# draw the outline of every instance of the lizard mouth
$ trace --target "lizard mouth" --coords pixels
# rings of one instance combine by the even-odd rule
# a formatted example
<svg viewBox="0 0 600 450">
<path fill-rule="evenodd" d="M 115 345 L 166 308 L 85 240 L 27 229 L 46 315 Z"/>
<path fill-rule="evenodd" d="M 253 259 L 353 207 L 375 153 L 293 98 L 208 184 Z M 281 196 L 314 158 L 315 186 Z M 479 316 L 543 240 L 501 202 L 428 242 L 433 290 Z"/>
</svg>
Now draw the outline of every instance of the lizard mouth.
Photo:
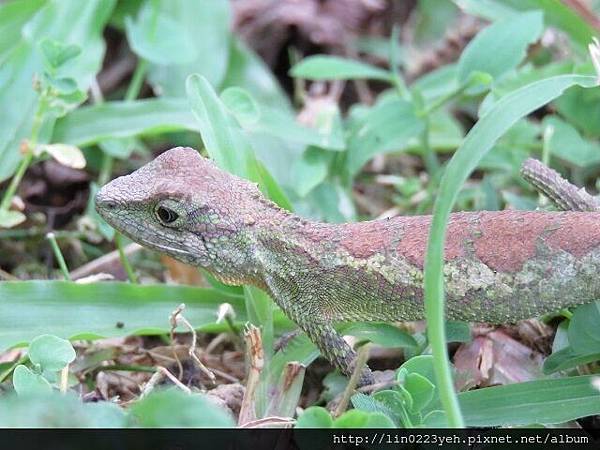
<svg viewBox="0 0 600 450">
<path fill-rule="evenodd" d="M 174 256 L 182 256 L 189 257 L 189 252 L 176 248 L 160 244 L 147 242 L 145 244 L 152 247 L 158 251 L 173 255 Z"/>
</svg>

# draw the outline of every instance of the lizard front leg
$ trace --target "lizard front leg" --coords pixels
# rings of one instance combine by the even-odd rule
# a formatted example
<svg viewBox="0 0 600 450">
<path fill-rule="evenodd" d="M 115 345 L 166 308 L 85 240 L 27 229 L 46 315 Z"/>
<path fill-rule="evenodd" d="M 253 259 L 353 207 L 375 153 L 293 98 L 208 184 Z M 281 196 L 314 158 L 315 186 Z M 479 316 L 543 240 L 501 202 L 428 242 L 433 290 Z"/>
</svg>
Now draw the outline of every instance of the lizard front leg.
<svg viewBox="0 0 600 450">
<path fill-rule="evenodd" d="M 266 281 L 271 295 L 287 316 L 291 319 L 307 334 L 309 338 L 319 349 L 322 355 L 327 359 L 346 376 L 351 376 L 356 365 L 357 354 L 334 328 L 325 311 L 319 306 L 324 303 L 314 299 L 314 295 L 304 294 L 301 289 L 297 289 L 284 282 L 275 278 L 271 278 Z M 374 384 L 374 377 L 369 367 L 365 366 L 362 370 L 358 385 L 360 386 Z"/>
<path fill-rule="evenodd" d="M 297 323 L 306 333 L 310 339 L 319 349 L 322 355 L 336 366 L 341 372 L 347 376 L 351 376 L 354 371 L 357 358 L 357 354 L 343 338 L 333 327 L 331 324 L 324 321 L 311 321 L 311 322 Z M 374 383 L 374 378 L 372 373 L 367 365 L 362 370 L 358 385 L 360 386 L 369 385 Z"/>
</svg>

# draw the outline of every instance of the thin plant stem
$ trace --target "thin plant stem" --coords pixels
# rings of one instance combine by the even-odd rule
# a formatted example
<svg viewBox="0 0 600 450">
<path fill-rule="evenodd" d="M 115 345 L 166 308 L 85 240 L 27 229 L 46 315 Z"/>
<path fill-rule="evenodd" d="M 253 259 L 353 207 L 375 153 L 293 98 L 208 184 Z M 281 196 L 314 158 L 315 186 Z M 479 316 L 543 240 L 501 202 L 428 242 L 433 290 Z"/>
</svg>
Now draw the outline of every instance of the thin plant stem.
<svg viewBox="0 0 600 450">
<path fill-rule="evenodd" d="M 121 235 L 116 231 L 114 240 L 119 254 L 120 261 L 127 274 L 129 281 L 134 284 L 137 284 L 138 282 L 137 276 L 135 274 L 132 267 L 127 258 L 125 254 L 124 247 Z"/>
<path fill-rule="evenodd" d="M 108 182 L 112 171 L 113 163 L 113 158 L 109 154 L 104 152 L 102 159 L 101 166 L 98 178 L 98 183 L 101 187 Z"/>
<path fill-rule="evenodd" d="M 542 163 L 549 167 L 551 150 L 550 145 L 551 140 L 554 134 L 554 128 L 552 125 L 548 125 L 548 126 L 544 128 L 543 133 L 542 156 Z"/>
<path fill-rule="evenodd" d="M 32 161 L 34 156 L 34 151 L 36 147 L 40 131 L 48 104 L 46 96 L 46 92 L 41 92 L 38 107 L 34 116 L 30 138 L 26 145 L 26 152 L 20 163 L 18 168 L 9 185 L 0 203 L 0 211 L 5 211 L 9 209 L 13 198 L 22 179 L 25 173 Z"/>
<path fill-rule="evenodd" d="M 67 392 L 68 386 L 69 364 L 67 364 L 60 372 L 60 380 L 59 389 L 62 394 L 64 394 Z"/>
<path fill-rule="evenodd" d="M 124 99 L 126 101 L 131 101 L 137 98 L 141 90 L 145 77 L 148 68 L 148 64 L 147 60 L 143 59 L 139 59 L 126 92 Z"/>
<path fill-rule="evenodd" d="M 70 281 L 71 277 L 69 271 L 62 253 L 57 243 L 54 233 L 51 232 L 47 234 L 47 238 L 49 241 L 55 257 L 65 280 Z"/>
<path fill-rule="evenodd" d="M 14 229 L 0 230 L 0 239 L 22 239 L 37 238 L 45 236 L 47 234 L 46 230 L 39 228 L 30 228 L 26 229 Z M 81 239 L 85 237 L 85 233 L 81 232 L 71 231 L 55 231 L 54 234 L 56 239 L 68 238 L 75 239 Z"/>
<path fill-rule="evenodd" d="M 424 154 L 424 158 L 425 166 L 429 174 L 434 175 L 437 173 L 440 168 L 440 164 L 436 154 L 435 153 L 430 144 L 429 134 L 430 130 L 430 119 L 428 115 L 424 117 L 425 126 L 423 131 L 421 135 L 421 141 L 423 148 Z"/>
<path fill-rule="evenodd" d="M 26 171 L 31 163 L 33 159 L 33 153 L 29 150 L 24 156 L 19 165 L 17 170 L 4 194 L 2 201 L 0 204 L 0 211 L 7 211 L 10 207 L 12 200 L 23 177 Z"/>
<path fill-rule="evenodd" d="M 153 373 L 157 371 L 157 368 L 152 366 L 148 366 L 129 364 L 115 364 L 111 365 L 101 366 L 97 368 L 100 371 L 123 371 L 144 372 Z"/>
<path fill-rule="evenodd" d="M 399 71 L 397 58 L 398 52 L 398 44 L 400 29 L 397 25 L 394 25 L 390 38 L 389 49 L 389 62 L 391 74 L 392 74 L 391 81 L 395 88 L 401 98 L 406 98 L 409 94 L 406 84 Z"/>
<path fill-rule="evenodd" d="M 431 104 L 425 109 L 417 113 L 417 116 L 421 117 L 428 116 L 450 101 L 460 96 L 471 84 L 468 81 L 458 88 L 450 93 L 443 96 L 439 98 Z"/>
</svg>

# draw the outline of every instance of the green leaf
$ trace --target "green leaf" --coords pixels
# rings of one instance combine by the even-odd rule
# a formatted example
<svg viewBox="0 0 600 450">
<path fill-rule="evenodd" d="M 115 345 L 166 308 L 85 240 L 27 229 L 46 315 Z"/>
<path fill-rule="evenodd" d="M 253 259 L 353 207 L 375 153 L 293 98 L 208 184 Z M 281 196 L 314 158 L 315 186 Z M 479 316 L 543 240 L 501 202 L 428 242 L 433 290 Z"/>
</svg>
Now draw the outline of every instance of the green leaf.
<svg viewBox="0 0 600 450">
<path fill-rule="evenodd" d="M 353 410 L 347 411 L 333 421 L 333 428 L 395 428 L 396 426 L 391 418 L 380 412 L 368 412 L 355 409 Z"/>
<path fill-rule="evenodd" d="M 451 1 L 445 2 L 440 2 L 436 0 L 420 0 L 416 5 L 419 13 L 414 15 L 416 20 L 415 27 L 415 42 L 428 42 L 437 41 L 444 38 L 444 33 L 453 26 L 459 11 L 458 7 Z"/>
<path fill-rule="evenodd" d="M 21 42 L 19 38 L 21 34 L 24 24 L 28 22 L 37 11 L 42 7 L 46 0 L 14 0 L 10 2 L 5 2 L 0 5 L 0 64 L 9 53 Z"/>
<path fill-rule="evenodd" d="M 600 89 L 587 89 L 576 87 L 569 90 L 555 102 L 558 112 L 566 118 L 568 122 L 577 127 L 589 135 L 595 137 L 600 136 Z"/>
<path fill-rule="evenodd" d="M 389 418 L 394 422 L 395 426 L 399 426 L 401 422 L 399 421 L 398 409 L 405 407 L 400 396 L 397 392 L 389 390 L 384 390 L 376 393 L 372 396 L 367 395 L 359 392 L 355 394 L 351 397 L 351 402 L 355 409 L 367 412 L 378 412 L 383 414 Z"/>
<path fill-rule="evenodd" d="M 362 62 L 336 56 L 322 55 L 315 55 L 304 59 L 291 68 L 290 73 L 291 77 L 315 80 L 333 80 L 356 79 L 375 79 L 389 82 L 391 79 L 391 74 L 387 71 L 371 65 Z"/>
<path fill-rule="evenodd" d="M 66 114 L 80 105 L 87 99 L 87 94 L 83 91 L 78 89 L 69 93 L 59 93 L 59 95 L 51 97 L 48 102 L 48 107 L 46 111 L 47 117 L 52 117 L 52 119 L 63 117 Z"/>
<path fill-rule="evenodd" d="M 229 60 L 226 74 L 221 86 L 223 88 L 235 86 L 243 88 L 252 93 L 253 97 L 262 105 L 274 107 L 288 113 L 292 112 L 288 96 L 283 91 L 271 70 L 260 57 L 259 57 L 240 40 L 235 36 L 230 36 Z"/>
<path fill-rule="evenodd" d="M 413 414 L 420 412 L 428 405 L 439 403 L 439 391 L 436 387 L 436 380 L 434 372 L 434 360 L 432 355 L 420 355 L 410 358 L 397 370 L 396 379 L 401 384 L 393 389 L 406 396 L 410 400 L 406 405 L 408 411 Z M 412 420 L 416 420 L 413 416 Z"/>
<path fill-rule="evenodd" d="M 198 131 L 200 128 L 189 109 L 189 103 L 182 99 L 149 99 L 128 102 L 124 101 L 107 102 L 91 106 L 81 107 L 57 121 L 53 136 L 53 141 L 75 145 L 81 147 L 98 143 L 110 138 L 122 138 L 153 135 L 174 131 L 187 130 Z"/>
<path fill-rule="evenodd" d="M 409 393 L 413 399 L 413 403 L 410 411 L 413 413 L 417 413 L 424 409 L 431 401 L 433 399 L 435 390 L 435 385 L 427 378 L 417 373 L 408 373 L 404 382 L 404 387 Z"/>
<path fill-rule="evenodd" d="M 74 360 L 76 355 L 73 347 L 69 341 L 52 335 L 41 335 L 33 339 L 29 345 L 28 354 L 32 363 L 40 365 L 43 371 L 60 371 Z"/>
<path fill-rule="evenodd" d="M 227 108 L 236 118 L 241 125 L 246 124 L 251 125 L 257 122 L 260 118 L 261 112 L 257 103 L 247 90 L 237 87 L 229 87 L 221 93 L 220 98 Z"/>
<path fill-rule="evenodd" d="M 600 360 L 600 350 L 591 351 L 590 353 L 580 353 L 569 346 L 558 351 L 554 352 L 544 360 L 543 367 L 543 373 L 547 375 L 560 371 L 571 369 L 581 365 L 583 365 Z"/>
<path fill-rule="evenodd" d="M 333 420 L 329 412 L 325 408 L 317 406 L 313 406 L 308 408 L 299 416 L 295 426 L 295 428 L 331 428 L 333 425 Z"/>
<path fill-rule="evenodd" d="M 507 95 L 497 102 L 473 127 L 446 167 L 435 203 L 426 256 L 424 280 L 426 314 L 429 326 L 428 331 L 430 340 L 436 360 L 437 385 L 445 401 L 444 406 L 448 415 L 449 425 L 459 425 L 461 420 L 457 418 L 456 404 L 453 400 L 451 376 L 447 358 L 444 335 L 444 305 L 443 252 L 447 223 L 452 209 L 462 185 L 481 159 L 504 133 L 521 118 L 554 99 L 571 86 L 576 85 L 591 87 L 597 85 L 594 77 L 575 75 L 561 75 L 532 83 Z"/>
<path fill-rule="evenodd" d="M 560 0 L 461 0 L 461 8 L 467 12 L 492 20 L 504 18 L 509 18 L 521 11 L 534 10 L 542 10 L 544 14 L 546 24 L 565 31 L 583 52 L 592 39 L 597 33 L 593 26 L 591 25 L 571 7 Z"/>
<path fill-rule="evenodd" d="M 137 420 L 137 425 L 141 427 L 209 427 L 213 428 L 224 427 L 233 427 L 235 423 L 229 413 L 217 406 L 203 394 L 187 394 L 175 388 L 158 391 L 154 391 L 131 406 L 131 413 Z"/>
<path fill-rule="evenodd" d="M 527 425 L 532 423 L 551 424 L 564 423 L 577 418 L 595 415 L 600 413 L 600 392 L 591 384 L 595 376 L 579 376 L 569 378 L 538 380 L 527 382 L 479 389 L 461 393 L 458 396 L 465 420 L 466 425 L 478 427 Z"/>
<path fill-rule="evenodd" d="M 429 105 L 438 100 L 446 97 L 457 91 L 460 87 L 457 75 L 457 63 L 445 65 L 424 75 L 415 81 L 410 87 L 412 91 L 418 91 L 425 101 L 425 105 Z"/>
<path fill-rule="evenodd" d="M 46 38 L 40 44 L 40 48 L 47 63 L 51 69 L 56 70 L 69 60 L 74 58 L 81 53 L 81 47 L 74 44 L 68 44 L 55 40 Z"/>
<path fill-rule="evenodd" d="M 243 139 L 228 115 L 223 104 L 219 99 L 209 82 L 202 75 L 194 74 L 189 76 L 186 83 L 188 97 L 194 115 L 200 126 L 200 132 L 206 149 L 211 158 L 222 169 L 242 177 L 247 177 L 247 154 L 252 151 Z"/>
<path fill-rule="evenodd" d="M 125 411 L 112 402 L 84 403 L 74 394 L 68 392 L 64 394 L 55 391 L 50 394 L 30 395 L 25 396 L 3 395 L 2 400 L 2 407 L 11 414 L 0 414 L 0 427 L 12 428 L 17 427 L 33 428 L 37 427 L 46 428 L 65 428 L 86 427 L 93 428 L 124 427 L 128 425 Z"/>
<path fill-rule="evenodd" d="M 186 304 L 185 316 L 198 330 L 223 329 L 223 326 L 214 326 L 219 304 L 226 302 L 231 304 L 236 312 L 236 317 L 242 322 L 246 320 L 242 299 L 209 289 L 180 286 L 154 285 L 137 285 L 113 282 L 82 284 L 60 281 L 20 281 L 0 283 L 0 350 L 28 342 L 40 334 L 51 334 L 64 338 L 75 338 L 88 339 L 136 334 L 162 334 L 170 331 L 169 315 L 181 302 Z"/>
<path fill-rule="evenodd" d="M 224 105 L 206 79 L 196 73 L 187 79 L 187 91 L 192 110 L 200 126 L 200 131 L 206 150 L 219 167 L 229 172 L 249 179 L 258 183 L 262 191 L 283 206 L 290 206 L 286 196 L 255 156 L 252 147 L 242 134 L 241 130 L 233 118 L 229 116 Z"/>
<path fill-rule="evenodd" d="M 42 395 L 52 393 L 52 387 L 48 381 L 44 377 L 39 374 L 34 373 L 24 365 L 17 365 L 13 373 L 13 383 L 16 393 L 21 396 Z"/>
<path fill-rule="evenodd" d="M 102 32 L 115 4 L 115 0 L 91 0 L 83 2 L 79 0 L 46 1 L 21 28 L 21 32 L 10 36 L 16 42 L 13 48 L 2 61 L 0 72 L 0 105 L 10 105 L 10 114 L 4 115 L 0 123 L 0 182 L 12 175 L 22 157 L 18 147 L 22 141 L 30 136 L 39 94 L 32 89 L 32 80 L 35 74 L 43 73 L 43 60 L 37 45 L 43 39 L 51 39 L 69 45 L 76 45 L 86 50 L 77 57 L 66 61 L 60 68 L 58 76 L 71 78 L 75 80 L 82 91 L 86 91 L 101 65 L 105 47 Z M 40 142 L 47 142 L 54 119 L 48 118 L 40 136 Z M 73 19 L 77 18 L 76 27 Z"/>
<path fill-rule="evenodd" d="M 554 76 L 566 74 L 572 74 L 574 71 L 574 63 L 571 61 L 558 61 L 539 66 L 528 63 L 525 64 L 517 70 L 507 74 L 493 84 L 491 90 L 486 96 L 479 107 L 478 115 L 481 116 L 501 97 L 519 88 L 537 81 Z M 556 101 L 559 102 L 569 91 L 563 96 Z"/>
<path fill-rule="evenodd" d="M 543 14 L 537 10 L 513 16 L 509 19 L 501 20 L 485 28 L 470 42 L 462 53 L 458 65 L 458 78 L 461 83 L 466 82 L 471 74 L 476 71 L 488 73 L 495 79 L 515 68 L 525 57 L 528 46 L 538 40 L 543 30 Z"/>
<path fill-rule="evenodd" d="M 404 383 L 406 375 L 412 373 L 416 373 L 426 378 L 430 381 L 435 384 L 435 378 L 433 366 L 433 359 L 432 355 L 420 355 L 411 358 L 403 363 L 401 367 L 398 370 L 397 375 L 397 379 L 400 383 Z"/>
<path fill-rule="evenodd" d="M 404 149 L 410 139 L 419 136 L 423 131 L 425 127 L 424 123 L 417 115 L 413 104 L 403 99 L 396 98 L 389 101 L 379 103 L 370 110 L 365 117 L 353 124 L 350 130 L 347 164 L 347 168 L 350 175 L 356 174 L 364 164 L 378 154 L 388 153 Z"/>
<path fill-rule="evenodd" d="M 299 196 L 304 197 L 317 186 L 326 179 L 328 173 L 329 165 L 334 157 L 333 153 L 314 146 L 308 146 L 305 150 L 300 158 L 295 160 L 291 168 L 294 189 Z"/>
<path fill-rule="evenodd" d="M 148 79 L 156 92 L 163 96 L 176 97 L 186 97 L 185 80 L 190 74 L 200 73 L 213 85 L 218 86 L 226 75 L 229 58 L 231 34 L 230 29 L 231 15 L 229 2 L 220 0 L 203 0 L 200 8 L 196 0 L 160 0 L 158 6 L 160 18 L 176 24 L 176 40 L 185 40 L 190 52 L 189 59 L 181 60 L 179 55 L 163 54 L 162 62 L 158 61 L 150 65 L 148 72 Z M 166 35 L 166 30 L 158 28 L 159 39 L 163 40 L 172 38 Z M 176 57 L 180 60 L 167 63 L 168 58 L 172 60 Z M 149 50 L 154 52 L 158 49 L 153 46 Z M 176 53 L 181 51 L 177 48 Z"/>
<path fill-rule="evenodd" d="M 456 321 L 446 321 L 446 342 L 468 342 L 472 340 L 470 324 L 466 322 Z"/>
<path fill-rule="evenodd" d="M 173 15 L 173 11 L 178 11 L 177 7 L 171 9 L 172 3 L 182 3 L 175 0 L 157 0 L 144 2 L 135 21 L 129 17 L 125 18 L 125 26 L 128 42 L 133 51 L 140 57 L 153 63 L 165 65 L 170 64 L 180 64 L 192 62 L 198 55 L 194 44 L 195 36 L 182 26 Z"/>
<path fill-rule="evenodd" d="M 351 335 L 362 339 L 366 339 L 374 343 L 387 348 L 408 347 L 412 348 L 417 347 L 417 343 L 411 335 L 401 330 L 397 327 L 387 323 L 366 323 L 354 323 L 340 329 L 340 332 L 346 335 Z"/>
<path fill-rule="evenodd" d="M 326 222 L 336 223 L 352 221 L 356 221 L 356 210 L 348 191 L 341 185 L 339 181 L 327 179 L 317 186 L 302 200 L 296 200 L 295 205 L 295 210 L 301 215 L 307 217 L 317 217 Z"/>
<path fill-rule="evenodd" d="M 42 77 L 43 82 L 48 85 L 60 94 L 71 94 L 77 90 L 77 83 L 71 78 L 57 78 L 44 73 Z"/>
<path fill-rule="evenodd" d="M 600 329 L 598 325 L 600 322 L 600 302 L 596 302 L 583 305 L 576 308 L 574 312 L 568 328 L 568 336 L 570 347 L 579 354 L 591 354 L 600 352 Z"/>
<path fill-rule="evenodd" d="M 257 159 L 254 158 L 253 164 L 249 164 L 251 167 L 251 179 L 258 180 L 261 191 L 270 199 L 282 208 L 288 211 L 292 211 L 293 207 L 284 191 L 281 188 L 277 182 L 271 175 L 263 164 Z"/>
<path fill-rule="evenodd" d="M 337 115 L 337 110 L 331 111 L 324 111 L 322 115 L 317 118 L 316 128 L 301 125 L 293 115 L 275 108 L 265 106 L 261 108 L 261 115 L 260 120 L 252 124 L 248 123 L 242 123 L 242 127 L 247 131 L 253 133 L 264 133 L 279 138 L 288 143 L 295 143 L 305 145 L 312 145 L 331 150 L 340 151 L 344 150 L 346 146 L 344 139 L 340 121 Z"/>
<path fill-rule="evenodd" d="M 584 168 L 600 162 L 600 145 L 596 142 L 584 139 L 576 129 L 568 123 L 555 116 L 547 115 L 543 121 L 543 127 L 552 127 L 553 131 L 548 143 L 550 154 L 577 167 Z"/>
</svg>

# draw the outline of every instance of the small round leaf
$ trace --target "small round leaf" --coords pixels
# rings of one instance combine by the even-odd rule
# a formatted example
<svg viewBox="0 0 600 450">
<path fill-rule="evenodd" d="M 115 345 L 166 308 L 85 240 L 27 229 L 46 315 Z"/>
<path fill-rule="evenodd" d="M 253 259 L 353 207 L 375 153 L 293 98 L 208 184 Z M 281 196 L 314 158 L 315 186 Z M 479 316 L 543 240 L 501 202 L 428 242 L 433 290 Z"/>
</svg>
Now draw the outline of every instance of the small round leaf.
<svg viewBox="0 0 600 450">
<path fill-rule="evenodd" d="M 68 364 L 74 360 L 76 355 L 71 343 L 67 340 L 51 335 L 41 335 L 32 340 L 29 347 L 29 357 L 32 363 L 39 364 L 44 371 L 58 371 L 62 369 Z"/>
<path fill-rule="evenodd" d="M 18 395 L 40 395 L 52 393 L 52 388 L 49 382 L 42 376 L 34 373 L 30 369 L 23 365 L 18 365 L 15 369 L 13 375 L 13 385 Z"/>
</svg>

